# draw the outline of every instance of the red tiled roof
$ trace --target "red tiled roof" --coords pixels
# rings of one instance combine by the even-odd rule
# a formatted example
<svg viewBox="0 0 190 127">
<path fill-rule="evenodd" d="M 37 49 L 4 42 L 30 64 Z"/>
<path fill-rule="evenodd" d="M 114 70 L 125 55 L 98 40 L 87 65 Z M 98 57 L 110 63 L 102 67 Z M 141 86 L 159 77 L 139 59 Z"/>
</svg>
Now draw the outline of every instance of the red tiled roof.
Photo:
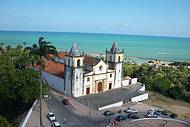
<svg viewBox="0 0 190 127">
<path fill-rule="evenodd" d="M 93 66 L 99 63 L 101 60 L 100 58 L 96 58 L 91 56 L 85 56 L 84 59 L 84 65 L 93 65 Z"/>
<path fill-rule="evenodd" d="M 46 60 L 45 63 L 45 67 L 44 71 L 45 71 L 52 74 L 56 75 L 60 77 L 64 77 L 64 64 L 63 64 L 49 60 Z"/>
<path fill-rule="evenodd" d="M 54 58 L 56 56 L 53 54 L 48 54 L 48 58 Z"/>
<path fill-rule="evenodd" d="M 64 59 L 64 58 L 66 54 L 65 52 L 60 52 L 58 55 L 59 58 Z"/>
</svg>

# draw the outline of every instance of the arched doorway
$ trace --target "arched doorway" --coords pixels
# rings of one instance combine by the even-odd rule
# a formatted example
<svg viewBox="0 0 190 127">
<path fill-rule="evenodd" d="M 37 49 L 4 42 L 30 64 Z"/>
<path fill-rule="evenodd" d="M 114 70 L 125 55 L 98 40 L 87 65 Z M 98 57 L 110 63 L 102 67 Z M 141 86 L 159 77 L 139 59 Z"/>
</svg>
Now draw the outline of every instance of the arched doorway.
<svg viewBox="0 0 190 127">
<path fill-rule="evenodd" d="M 112 89 L 112 83 L 109 83 L 109 89 Z"/>
<path fill-rule="evenodd" d="M 102 82 L 99 82 L 98 85 L 98 92 L 102 92 L 103 91 L 103 87 Z"/>
<path fill-rule="evenodd" d="M 120 63 L 120 59 L 121 59 L 119 55 L 118 60 L 119 64 Z"/>
</svg>

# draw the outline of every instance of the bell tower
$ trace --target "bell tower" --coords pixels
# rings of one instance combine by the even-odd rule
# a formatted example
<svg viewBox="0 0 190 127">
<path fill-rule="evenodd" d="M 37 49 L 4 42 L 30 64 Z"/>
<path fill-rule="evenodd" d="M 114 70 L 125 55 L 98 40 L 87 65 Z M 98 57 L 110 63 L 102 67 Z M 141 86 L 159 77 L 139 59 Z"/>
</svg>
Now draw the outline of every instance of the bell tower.
<svg viewBox="0 0 190 127">
<path fill-rule="evenodd" d="M 115 70 L 114 85 L 115 85 L 114 88 L 116 88 L 121 87 L 122 83 L 122 73 L 124 58 L 124 50 L 120 51 L 120 50 L 117 46 L 117 44 L 118 43 L 114 42 L 111 49 L 109 50 L 111 51 L 107 51 L 106 49 L 106 61 L 108 62 L 109 68 L 110 69 Z"/>
<path fill-rule="evenodd" d="M 83 64 L 84 56 L 82 55 L 81 54 L 79 49 L 75 42 L 72 46 L 70 50 L 70 51 L 66 56 L 64 61 L 65 63 L 65 72 L 64 70 L 65 76 L 65 87 L 66 95 L 71 96 L 77 97 L 82 96 L 83 80 Z"/>
</svg>

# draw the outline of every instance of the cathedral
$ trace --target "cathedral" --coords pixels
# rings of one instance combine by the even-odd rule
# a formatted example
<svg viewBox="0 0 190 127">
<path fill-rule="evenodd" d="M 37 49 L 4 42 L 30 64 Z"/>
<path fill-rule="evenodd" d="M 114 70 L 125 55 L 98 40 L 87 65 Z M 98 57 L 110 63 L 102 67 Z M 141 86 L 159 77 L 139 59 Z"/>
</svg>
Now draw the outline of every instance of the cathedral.
<svg viewBox="0 0 190 127">
<path fill-rule="evenodd" d="M 71 96 L 77 97 L 90 94 L 93 94 L 106 91 L 108 90 L 117 88 L 122 86 L 122 68 L 124 60 L 124 50 L 120 51 L 115 42 L 114 42 L 110 50 L 106 50 L 106 59 L 104 62 L 102 59 L 90 56 L 80 52 L 80 51 L 78 47 L 74 42 L 69 52 L 65 55 L 64 60 L 64 90 L 66 95 Z"/>
</svg>

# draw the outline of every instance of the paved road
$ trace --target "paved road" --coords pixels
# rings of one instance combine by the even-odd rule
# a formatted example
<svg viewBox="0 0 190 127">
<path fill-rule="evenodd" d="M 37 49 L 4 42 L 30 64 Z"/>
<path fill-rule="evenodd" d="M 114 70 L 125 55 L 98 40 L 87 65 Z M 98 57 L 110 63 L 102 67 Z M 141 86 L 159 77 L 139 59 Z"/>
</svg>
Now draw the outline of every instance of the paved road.
<svg viewBox="0 0 190 127">
<path fill-rule="evenodd" d="M 82 116 L 78 114 L 73 113 L 74 108 L 70 105 L 66 106 L 61 103 L 61 102 L 56 99 L 52 93 L 49 93 L 49 99 L 46 99 L 45 101 L 48 106 L 49 110 L 54 113 L 58 122 L 62 123 L 64 121 L 64 117 L 66 119 L 66 123 L 61 125 L 64 127 L 105 127 L 105 125 L 108 121 L 107 118 L 103 119 L 95 119 L 84 116 Z"/>
</svg>

